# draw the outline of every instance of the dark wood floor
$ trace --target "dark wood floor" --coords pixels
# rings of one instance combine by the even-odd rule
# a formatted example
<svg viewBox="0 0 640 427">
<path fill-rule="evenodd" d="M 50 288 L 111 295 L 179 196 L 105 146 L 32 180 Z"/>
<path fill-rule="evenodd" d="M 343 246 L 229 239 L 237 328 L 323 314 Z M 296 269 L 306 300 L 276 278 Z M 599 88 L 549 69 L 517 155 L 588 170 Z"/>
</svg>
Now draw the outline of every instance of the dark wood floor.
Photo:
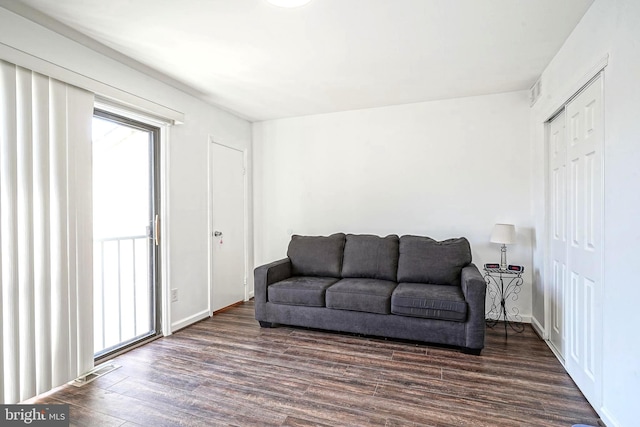
<svg viewBox="0 0 640 427">
<path fill-rule="evenodd" d="M 253 318 L 253 303 L 247 303 L 132 351 L 115 359 L 122 367 L 81 388 L 67 386 L 33 403 L 70 403 L 72 425 L 100 426 L 411 426 L 568 426 L 579 423 L 597 425 L 597 416 L 547 347 L 528 326 L 522 334 L 511 333 L 506 341 L 503 329 L 487 330 L 486 346 L 481 356 L 466 355 L 451 349 L 286 327 L 261 329 Z"/>
</svg>

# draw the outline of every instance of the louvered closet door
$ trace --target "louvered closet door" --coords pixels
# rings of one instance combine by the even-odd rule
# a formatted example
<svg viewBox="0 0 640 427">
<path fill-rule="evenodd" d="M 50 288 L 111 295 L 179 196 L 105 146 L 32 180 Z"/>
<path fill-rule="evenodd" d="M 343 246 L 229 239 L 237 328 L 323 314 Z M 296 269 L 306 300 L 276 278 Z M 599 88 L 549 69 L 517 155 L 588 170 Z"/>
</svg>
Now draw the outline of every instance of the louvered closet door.
<svg viewBox="0 0 640 427">
<path fill-rule="evenodd" d="M 567 229 L 568 233 L 567 272 L 568 287 L 567 322 L 567 352 L 565 360 L 567 370 L 588 400 L 596 407 L 601 403 L 602 311 L 602 204 L 602 152 L 604 133 L 603 78 L 601 74 L 566 106 L 568 204 Z"/>
</svg>

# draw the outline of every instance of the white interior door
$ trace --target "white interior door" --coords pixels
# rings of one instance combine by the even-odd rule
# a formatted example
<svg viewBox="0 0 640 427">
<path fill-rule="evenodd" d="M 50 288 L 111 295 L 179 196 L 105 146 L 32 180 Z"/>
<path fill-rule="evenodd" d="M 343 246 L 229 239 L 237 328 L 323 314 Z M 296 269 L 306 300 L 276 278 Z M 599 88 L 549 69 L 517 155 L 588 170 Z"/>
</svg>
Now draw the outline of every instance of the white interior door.
<svg viewBox="0 0 640 427">
<path fill-rule="evenodd" d="M 210 238 L 212 247 L 211 302 L 211 308 L 213 312 L 245 300 L 245 264 L 245 214 L 244 155 L 242 151 L 227 147 L 213 142 L 210 152 L 212 157 L 210 162 L 212 169 L 211 180 L 212 196 L 212 234 Z"/>
<path fill-rule="evenodd" d="M 567 353 L 565 357 L 566 368 L 587 399 L 596 407 L 600 406 L 601 394 L 602 320 L 601 307 L 603 294 L 601 277 L 602 251 L 602 151 L 604 134 L 603 80 L 601 74 L 566 106 L 567 133 L 567 179 L 568 183 L 567 236 L 568 240 L 567 265 L 568 294 L 567 315 Z"/>
<path fill-rule="evenodd" d="M 564 361 L 565 353 L 565 333 L 564 326 L 566 281 L 567 273 L 567 201 L 567 191 L 566 170 L 567 156 L 565 132 L 565 112 L 564 110 L 552 120 L 549 126 L 549 159 L 550 213 L 549 219 L 550 235 L 550 263 L 551 273 L 549 290 L 551 295 L 549 304 L 550 316 L 549 339 L 558 354 Z"/>
</svg>

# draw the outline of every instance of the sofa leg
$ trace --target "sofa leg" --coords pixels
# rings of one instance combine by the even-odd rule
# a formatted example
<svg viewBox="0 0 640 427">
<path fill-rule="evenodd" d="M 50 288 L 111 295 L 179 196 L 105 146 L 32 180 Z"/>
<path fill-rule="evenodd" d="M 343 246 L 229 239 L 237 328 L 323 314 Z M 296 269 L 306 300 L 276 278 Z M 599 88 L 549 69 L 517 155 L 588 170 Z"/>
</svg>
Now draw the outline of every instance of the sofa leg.
<svg viewBox="0 0 640 427">
<path fill-rule="evenodd" d="M 483 349 L 472 348 L 462 347 L 461 350 L 462 353 L 467 354 L 478 356 L 481 354 L 481 350 Z"/>
<path fill-rule="evenodd" d="M 263 328 L 270 328 L 272 327 L 272 323 L 271 322 L 259 321 L 260 326 Z"/>
</svg>

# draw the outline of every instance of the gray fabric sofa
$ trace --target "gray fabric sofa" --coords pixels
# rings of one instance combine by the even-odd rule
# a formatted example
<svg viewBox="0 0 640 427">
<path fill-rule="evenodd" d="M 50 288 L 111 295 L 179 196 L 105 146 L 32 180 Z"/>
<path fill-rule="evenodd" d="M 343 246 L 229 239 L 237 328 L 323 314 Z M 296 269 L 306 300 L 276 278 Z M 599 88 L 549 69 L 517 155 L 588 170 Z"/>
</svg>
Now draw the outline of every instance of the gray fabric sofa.
<svg viewBox="0 0 640 427">
<path fill-rule="evenodd" d="M 255 268 L 255 316 L 262 327 L 271 327 L 275 324 L 282 324 L 456 346 L 466 353 L 479 354 L 484 345 L 485 327 L 485 302 L 486 284 L 477 267 L 471 263 L 471 252 L 468 240 L 461 238 L 437 241 L 427 237 L 406 235 L 401 237 L 394 235 L 384 237 L 338 233 L 330 236 L 292 236 L 286 258 Z"/>
</svg>

